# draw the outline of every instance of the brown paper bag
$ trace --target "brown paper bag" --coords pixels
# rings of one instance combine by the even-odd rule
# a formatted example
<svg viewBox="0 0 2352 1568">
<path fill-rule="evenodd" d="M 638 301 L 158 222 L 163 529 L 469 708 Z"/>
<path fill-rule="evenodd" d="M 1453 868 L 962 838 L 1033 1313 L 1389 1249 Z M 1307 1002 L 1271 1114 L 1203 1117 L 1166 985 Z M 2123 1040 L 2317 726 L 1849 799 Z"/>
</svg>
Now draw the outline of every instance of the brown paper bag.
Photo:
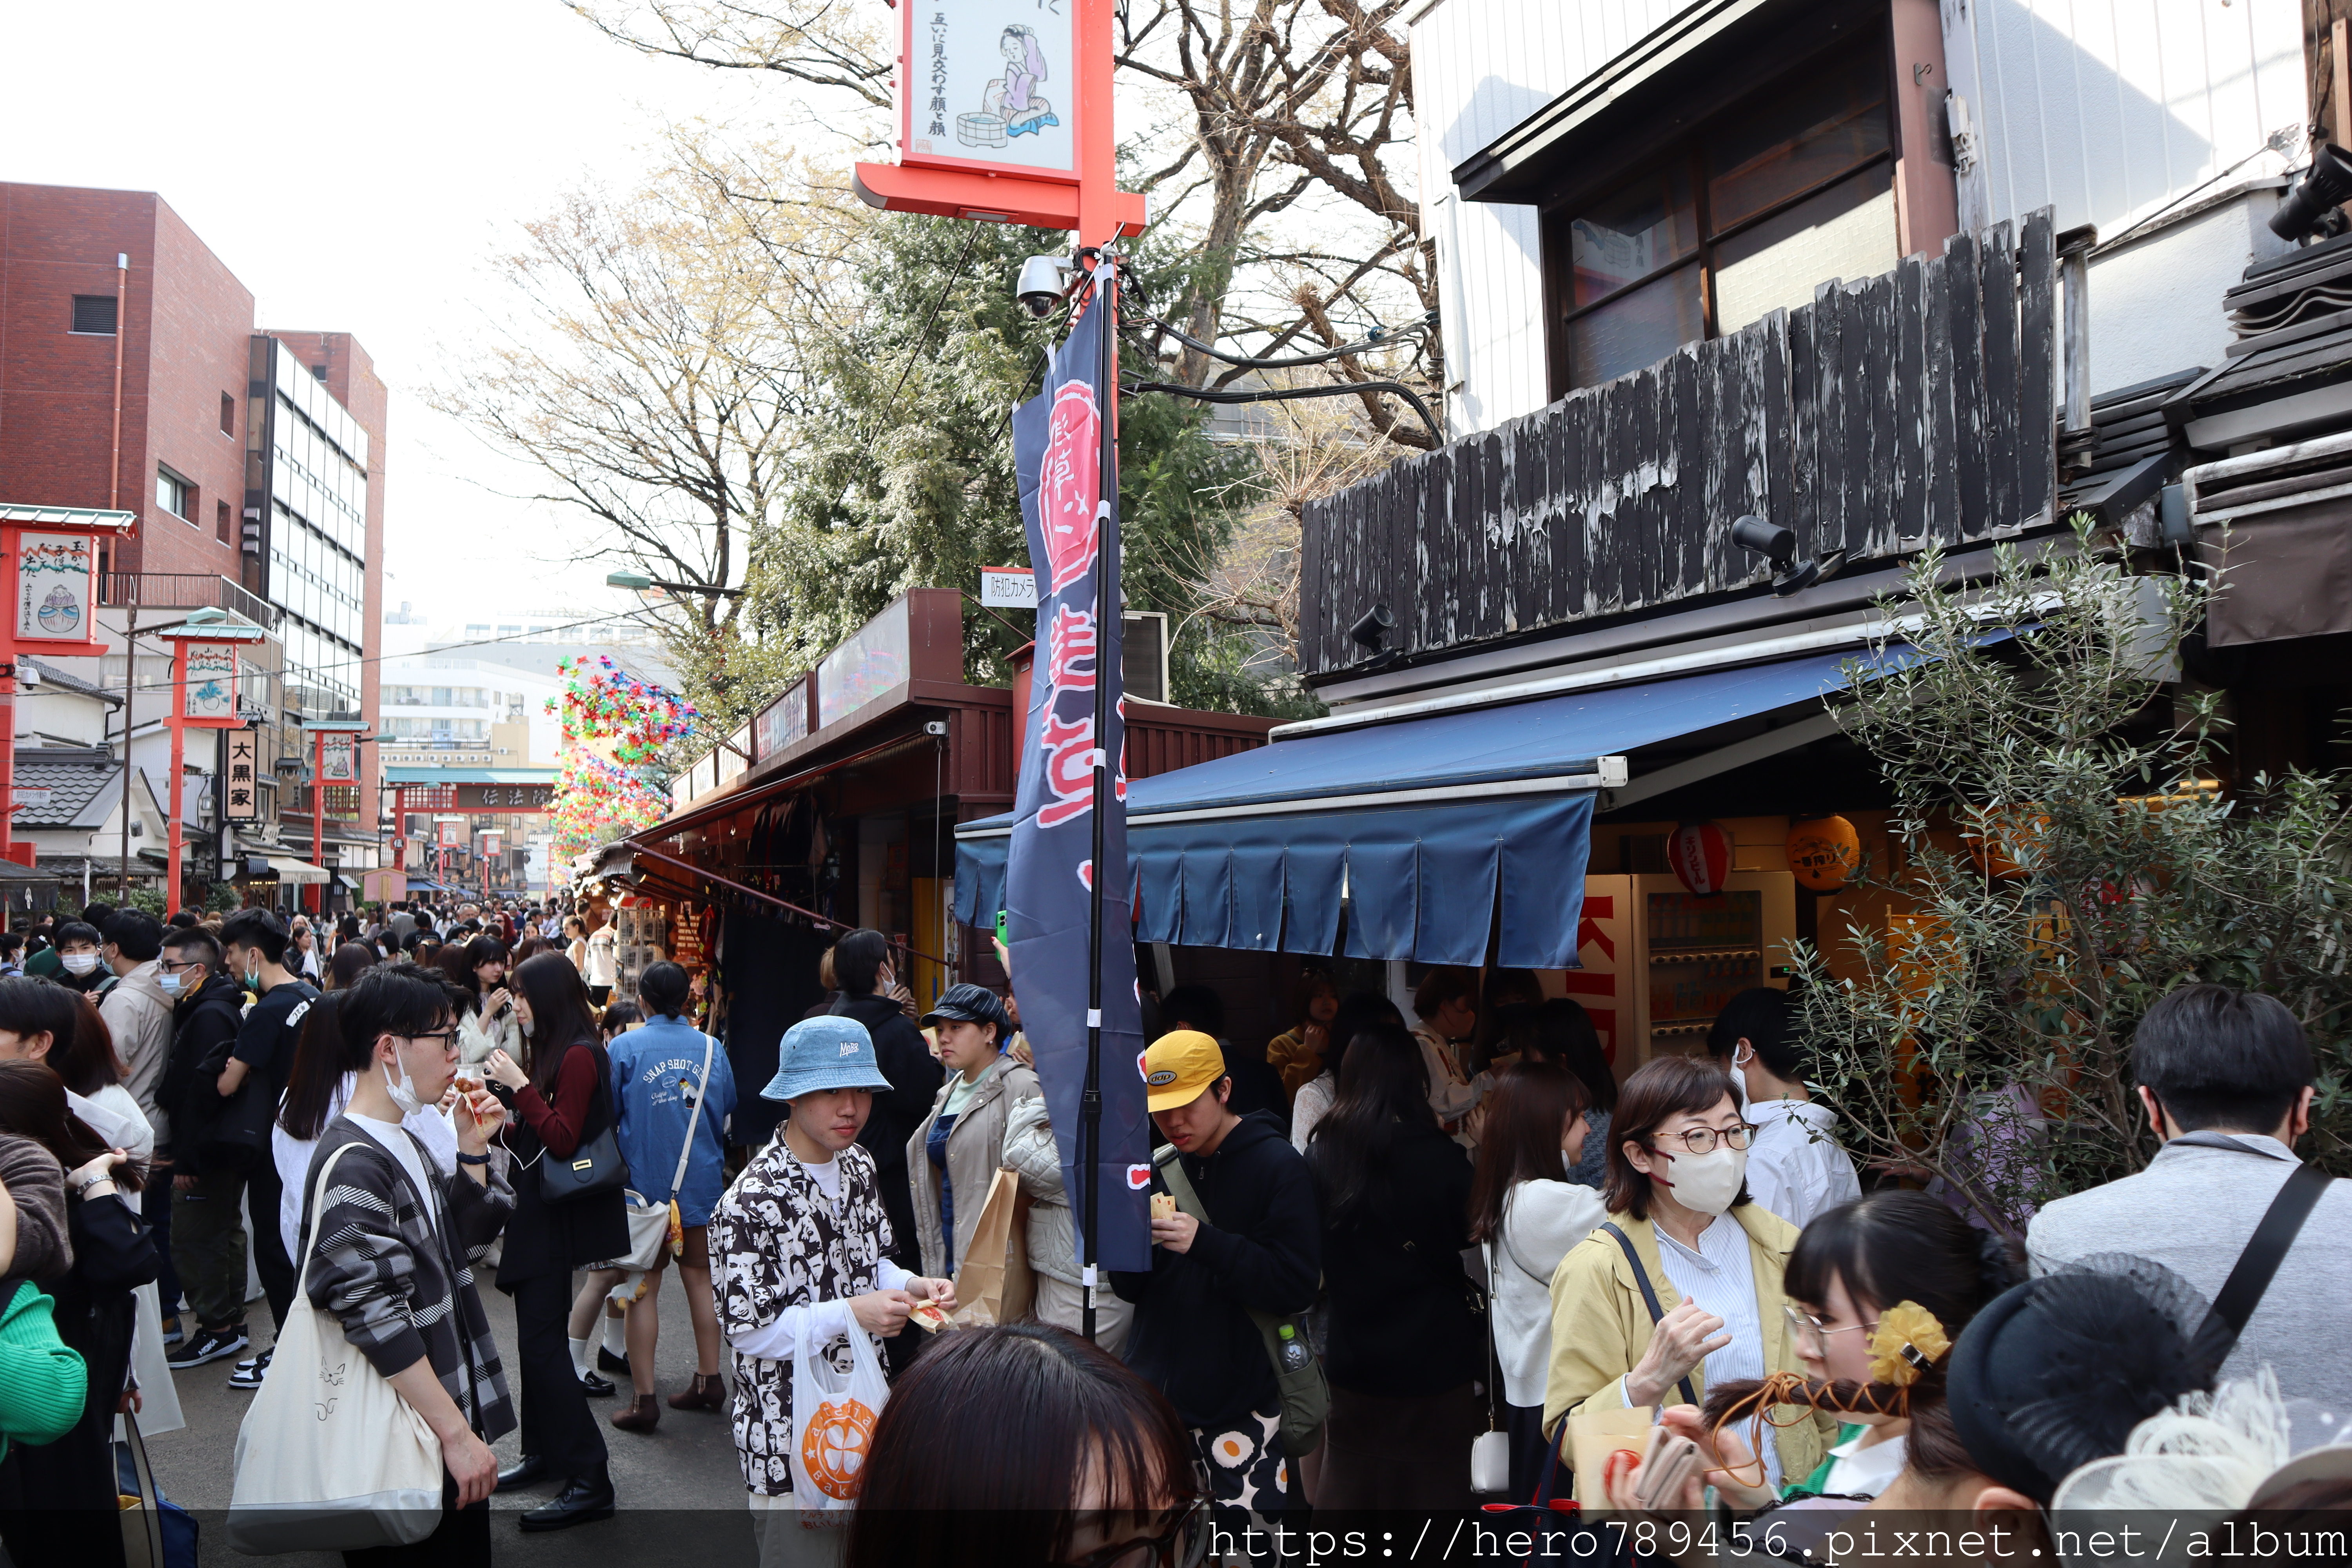
<svg viewBox="0 0 2352 1568">
<path fill-rule="evenodd" d="M 1619 1449 L 1629 1449 L 1638 1455 L 1646 1453 L 1654 1413 L 1653 1406 L 1580 1411 L 1568 1416 L 1574 1469 L 1575 1498 L 1587 1514 L 1610 1510 L 1603 1473 L 1610 1455 Z"/>
<path fill-rule="evenodd" d="M 1027 1199 L 1013 1171 L 1003 1168 L 996 1171 L 965 1257 L 961 1260 L 955 1280 L 958 1307 L 950 1319 L 955 1325 L 967 1327 L 1011 1323 L 1028 1316 L 1034 1304 L 1034 1280 L 1028 1261 L 1026 1240 Z"/>
</svg>

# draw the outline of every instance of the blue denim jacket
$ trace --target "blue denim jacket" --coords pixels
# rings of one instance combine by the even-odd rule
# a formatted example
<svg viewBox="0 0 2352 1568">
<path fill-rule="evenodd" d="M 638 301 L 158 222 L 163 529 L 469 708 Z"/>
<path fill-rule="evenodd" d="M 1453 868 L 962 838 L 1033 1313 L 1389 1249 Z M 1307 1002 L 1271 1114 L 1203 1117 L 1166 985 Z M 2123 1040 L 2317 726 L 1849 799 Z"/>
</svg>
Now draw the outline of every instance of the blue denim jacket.
<svg viewBox="0 0 2352 1568">
<path fill-rule="evenodd" d="M 700 1089 L 705 1098 L 684 1180 L 677 1196 L 683 1225 L 706 1225 L 726 1185 L 723 1158 L 725 1123 L 737 1103 L 737 1092 L 723 1043 L 711 1050 L 709 1085 L 700 1084 L 706 1037 L 685 1020 L 658 1016 L 615 1037 L 610 1044 L 614 1102 L 618 1108 L 618 1139 L 633 1190 L 656 1204 L 667 1199 L 690 1113 L 689 1089 Z"/>
</svg>

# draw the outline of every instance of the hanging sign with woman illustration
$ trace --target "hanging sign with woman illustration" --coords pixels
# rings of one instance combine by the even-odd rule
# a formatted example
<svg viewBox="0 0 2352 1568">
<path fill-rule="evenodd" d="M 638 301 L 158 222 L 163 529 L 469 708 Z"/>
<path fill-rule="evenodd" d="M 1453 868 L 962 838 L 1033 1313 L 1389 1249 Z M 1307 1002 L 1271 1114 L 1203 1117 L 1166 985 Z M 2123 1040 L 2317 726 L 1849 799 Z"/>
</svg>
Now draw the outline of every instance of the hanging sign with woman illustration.
<svg viewBox="0 0 2352 1568">
<path fill-rule="evenodd" d="M 1077 0 L 912 0 L 906 5 L 905 65 L 900 105 L 906 163 L 1076 175 L 1072 14 Z"/>
</svg>

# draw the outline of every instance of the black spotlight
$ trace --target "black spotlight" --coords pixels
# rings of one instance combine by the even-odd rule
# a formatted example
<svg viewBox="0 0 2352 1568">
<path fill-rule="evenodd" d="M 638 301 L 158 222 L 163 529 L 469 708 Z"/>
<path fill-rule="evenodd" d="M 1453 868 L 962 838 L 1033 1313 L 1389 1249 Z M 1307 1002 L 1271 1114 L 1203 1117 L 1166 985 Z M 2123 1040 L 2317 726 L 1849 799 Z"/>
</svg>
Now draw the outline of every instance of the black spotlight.
<svg viewBox="0 0 2352 1568">
<path fill-rule="evenodd" d="M 1385 637 L 1395 626 L 1395 617 L 1384 603 L 1375 603 L 1349 629 L 1350 639 L 1370 656 L 1369 663 L 1374 666 L 1386 665 L 1399 657 L 1396 650 L 1385 648 Z"/>
<path fill-rule="evenodd" d="M 2352 195 L 2352 153 L 2332 143 L 2320 143 L 2314 151 L 2312 166 L 2269 218 L 2269 228 L 2282 238 L 2296 242 L 2315 231 L 2344 232 L 2345 220 L 2336 210 Z"/>
<path fill-rule="evenodd" d="M 1752 514 L 1735 519 L 1730 531 L 1732 542 L 1744 550 L 1765 556 L 1773 572 L 1772 591 L 1776 596 L 1789 596 L 1833 576 L 1843 564 L 1844 551 L 1832 551 L 1815 561 L 1797 562 L 1798 538 L 1792 530 Z"/>
</svg>

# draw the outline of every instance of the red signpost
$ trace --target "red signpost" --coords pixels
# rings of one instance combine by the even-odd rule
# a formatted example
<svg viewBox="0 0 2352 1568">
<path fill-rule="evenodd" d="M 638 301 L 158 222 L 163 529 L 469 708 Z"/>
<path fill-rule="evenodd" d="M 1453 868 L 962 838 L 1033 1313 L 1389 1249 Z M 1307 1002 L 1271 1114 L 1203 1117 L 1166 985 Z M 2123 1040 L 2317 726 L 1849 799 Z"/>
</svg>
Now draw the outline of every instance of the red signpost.
<svg viewBox="0 0 2352 1568">
<path fill-rule="evenodd" d="M 37 653 L 54 658 L 102 658 L 110 651 L 96 636 L 98 536 L 124 537 L 136 528 L 136 514 L 120 510 L 0 504 L 0 592 L 7 606 L 0 615 L 0 857 L 31 868 L 35 861 L 35 846 L 15 844 L 12 837 L 14 716 L 20 656 Z M 131 810 L 127 793 L 121 809 Z"/>
<path fill-rule="evenodd" d="M 1117 239 L 1141 233 L 1150 219 L 1144 198 L 1117 191 L 1113 100 L 1115 0 L 1067 0 L 1067 5 L 970 0 L 916 5 L 901 6 L 901 44 L 896 76 L 900 159 L 896 165 L 859 163 L 854 184 L 862 200 L 887 210 L 1076 231 L 1074 266 L 1087 276 L 1081 309 L 1100 311 L 1099 449 L 1091 470 L 1099 496 L 1116 497 L 1118 482 Z M 1101 1076 L 1105 995 L 1101 876 L 1092 879 L 1088 921 L 1084 1075 L 1073 1167 L 1087 1173 L 1076 1199 L 1084 1337 L 1095 1338 L 1102 1110 Z M 1105 864 L 1104 817 L 1110 810 L 1104 680 L 1096 689 L 1090 735 L 1093 868 Z M 1092 549 L 1097 613 L 1115 617 L 1118 606 L 1102 599 L 1114 583 L 1116 515 L 1106 502 Z M 1053 289 L 1023 268 L 1023 302 L 1049 314 Z"/>
<path fill-rule="evenodd" d="M 1145 196 L 1117 191 L 1112 95 L 1115 0 L 1075 0 L 1070 16 L 1025 5 L 901 5 L 901 45 L 897 79 L 900 159 L 898 164 L 857 163 L 854 187 L 868 205 L 888 210 L 1076 231 L 1081 247 L 1142 233 L 1149 217 Z"/>
<path fill-rule="evenodd" d="M 356 748 L 370 726 L 365 721 L 305 719 L 302 727 L 311 734 L 313 742 L 311 807 L 313 832 L 311 865 L 323 870 L 323 826 L 326 814 L 325 791 L 331 783 L 356 787 L 359 777 Z M 327 898 L 326 884 L 318 882 L 303 901 L 313 912 L 324 912 Z"/>
<path fill-rule="evenodd" d="M 194 611 L 184 624 L 154 634 L 172 643 L 173 671 L 173 703 L 166 721 L 171 734 L 165 900 L 168 912 L 182 904 L 181 867 L 184 838 L 184 739 L 187 729 L 221 730 L 239 728 L 246 721 L 240 710 L 240 648 L 265 641 L 268 634 L 260 626 L 230 618 L 217 609 Z"/>
</svg>

